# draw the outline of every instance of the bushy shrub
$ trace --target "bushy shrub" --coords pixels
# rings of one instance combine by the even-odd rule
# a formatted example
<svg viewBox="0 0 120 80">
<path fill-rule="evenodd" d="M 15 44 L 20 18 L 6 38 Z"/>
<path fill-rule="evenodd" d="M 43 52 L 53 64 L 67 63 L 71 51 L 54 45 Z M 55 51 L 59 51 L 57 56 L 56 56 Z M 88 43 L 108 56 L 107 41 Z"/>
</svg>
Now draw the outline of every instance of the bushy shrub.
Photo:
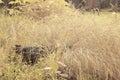
<svg viewBox="0 0 120 80">
<path fill-rule="evenodd" d="M 65 10 L 65 8 L 67 4 L 64 0 L 0 0 L 0 4 L 2 8 L 4 8 L 6 14 L 13 15 L 23 13 L 21 14 L 26 14 L 28 15 L 29 13 L 29 16 L 32 16 L 36 18 L 39 17 L 43 17 L 47 16 L 52 13 L 56 13 L 61 12 L 64 8 Z"/>
</svg>

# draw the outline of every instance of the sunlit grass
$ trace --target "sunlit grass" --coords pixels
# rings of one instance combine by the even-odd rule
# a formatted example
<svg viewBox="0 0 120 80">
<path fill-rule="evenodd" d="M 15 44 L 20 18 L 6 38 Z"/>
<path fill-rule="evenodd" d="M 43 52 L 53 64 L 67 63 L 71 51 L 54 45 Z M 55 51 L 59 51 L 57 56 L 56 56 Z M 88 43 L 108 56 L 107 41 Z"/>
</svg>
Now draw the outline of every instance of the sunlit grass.
<svg viewBox="0 0 120 80">
<path fill-rule="evenodd" d="M 114 13 L 116 14 L 105 12 L 101 12 L 100 15 L 94 14 L 90 12 L 86 12 L 83 16 L 78 10 L 73 10 L 69 9 L 64 11 L 64 13 L 58 14 L 54 14 L 46 17 L 41 20 L 31 19 L 27 17 L 23 16 L 10 16 L 0 15 L 0 55 L 1 53 L 0 60 L 0 80 L 57 80 L 57 76 L 56 74 L 57 70 L 59 70 L 63 71 L 63 76 L 67 76 L 67 78 L 75 77 L 79 80 L 119 80 L 120 78 L 120 61 L 119 63 L 120 57 L 120 23 L 119 18 L 120 20 L 120 14 L 118 13 Z M 17 56 L 17 60 L 13 62 L 13 57 L 17 55 L 11 50 L 14 46 L 16 44 L 20 44 L 24 46 L 38 46 L 42 44 L 43 45 L 57 49 L 58 50 L 52 53 L 54 54 L 50 54 L 47 58 L 40 58 L 40 59 L 39 63 L 33 66 L 26 65 L 21 62 L 21 56 Z"/>
</svg>

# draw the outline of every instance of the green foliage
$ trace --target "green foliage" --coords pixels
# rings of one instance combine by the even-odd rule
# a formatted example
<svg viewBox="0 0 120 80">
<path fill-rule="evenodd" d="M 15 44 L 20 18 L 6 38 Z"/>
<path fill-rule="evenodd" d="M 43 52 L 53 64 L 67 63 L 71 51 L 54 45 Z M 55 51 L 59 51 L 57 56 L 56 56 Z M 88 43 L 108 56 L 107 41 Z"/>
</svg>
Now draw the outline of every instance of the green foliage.
<svg viewBox="0 0 120 80">
<path fill-rule="evenodd" d="M 7 12 L 7 14 L 12 15 L 14 15 L 23 13 L 27 14 L 26 13 L 33 16 L 37 16 L 38 17 L 40 15 L 42 17 L 46 16 L 52 13 L 56 13 L 62 11 L 65 7 L 67 4 L 64 0 L 6 0 L 8 1 L 4 0 L 0 0 L 0 3 L 5 4 L 1 6 L 5 7 L 4 8 L 6 12 L 5 13 Z"/>
<path fill-rule="evenodd" d="M 18 14 L 25 11 L 23 10 L 30 4 L 34 2 L 34 0 L 6 0 L 8 1 L 4 0 L 0 0 L 0 5 L 4 8 L 4 12 L 5 14 L 14 15 Z"/>
<path fill-rule="evenodd" d="M 0 3 L 5 3 L 1 0 L 0 0 Z"/>
</svg>

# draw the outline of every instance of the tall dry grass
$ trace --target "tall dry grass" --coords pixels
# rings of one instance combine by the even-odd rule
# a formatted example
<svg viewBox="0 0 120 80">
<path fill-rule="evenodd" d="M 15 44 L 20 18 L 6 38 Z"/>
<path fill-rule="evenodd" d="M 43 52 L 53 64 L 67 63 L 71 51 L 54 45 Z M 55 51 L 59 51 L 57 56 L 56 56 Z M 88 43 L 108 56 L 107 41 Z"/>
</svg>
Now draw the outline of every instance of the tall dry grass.
<svg viewBox="0 0 120 80">
<path fill-rule="evenodd" d="M 38 21 L 24 16 L 15 16 L 9 17 L 11 16 L 0 15 L 0 55 L 1 53 L 0 60 L 0 80 L 56 80 L 58 79 L 56 74 L 55 74 L 57 70 L 61 70 L 61 73 L 62 71 L 64 75 L 67 75 L 67 79 L 70 80 L 74 80 L 75 78 L 78 80 L 119 80 L 120 78 L 120 61 L 119 63 L 120 57 L 120 35 L 119 37 L 120 31 L 120 14 L 117 13 L 115 14 L 102 12 L 100 16 L 94 14 L 94 15 L 90 13 L 86 13 L 83 15 L 79 12 L 77 10 L 73 10 L 69 9 L 64 11 L 64 13 L 51 15 L 43 19 Z M 41 58 L 38 64 L 37 64 L 33 66 L 26 65 L 21 62 L 21 56 L 17 56 L 18 58 L 15 62 L 11 60 L 16 54 L 12 50 L 11 48 L 16 44 L 20 44 L 24 46 L 34 46 L 45 45 L 49 47 L 57 49 L 56 51 L 51 54 L 46 58 Z M 63 65 L 67 65 L 64 68 Z M 59 63 L 57 62 L 61 62 L 61 64 Z M 62 66 L 60 65 L 63 64 Z"/>
</svg>

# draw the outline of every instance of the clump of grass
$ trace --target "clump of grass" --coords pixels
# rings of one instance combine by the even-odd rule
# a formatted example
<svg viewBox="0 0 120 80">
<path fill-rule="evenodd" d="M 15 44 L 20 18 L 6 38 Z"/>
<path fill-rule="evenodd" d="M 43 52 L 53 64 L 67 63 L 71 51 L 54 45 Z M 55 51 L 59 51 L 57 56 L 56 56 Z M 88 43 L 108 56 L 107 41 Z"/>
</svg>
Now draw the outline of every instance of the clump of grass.
<svg viewBox="0 0 120 80">
<path fill-rule="evenodd" d="M 0 51 L 1 57 L 0 55 L 0 60 L 2 63 L 0 65 L 0 79 L 3 80 L 15 80 L 13 79 L 20 80 L 44 80 L 48 79 L 52 80 L 57 79 L 59 80 L 56 73 L 59 69 L 61 71 L 64 77 L 63 80 L 67 79 L 69 80 L 73 80 L 73 78 L 79 80 L 118 80 L 120 77 L 120 68 L 120 64 L 119 60 L 120 56 L 119 51 L 120 53 L 120 46 L 119 48 L 120 43 L 119 39 L 120 39 L 119 33 L 120 28 L 119 17 L 120 15 L 117 13 L 114 15 L 110 13 L 101 13 L 101 15 L 100 16 L 91 14 L 92 13 L 86 13 L 83 15 L 79 12 L 76 10 L 67 9 L 64 13 L 51 15 L 42 19 L 43 20 L 36 21 L 36 19 L 30 19 L 29 17 L 21 16 L 11 16 L 0 15 L 1 19 L 0 20 Z M 13 59 L 14 58 L 16 54 L 13 52 L 10 53 L 11 49 L 16 44 L 20 44 L 26 46 L 31 46 L 40 45 L 42 44 L 47 46 L 53 49 L 53 53 L 51 54 L 46 58 L 40 58 L 39 63 L 33 66 L 25 65 L 25 64 L 21 62 L 21 56 L 18 56 L 17 59 L 16 64 Z M 66 67 L 62 66 L 61 63 L 66 66 Z M 13 61 L 8 61 L 11 59 Z M 62 62 L 60 63 L 57 62 Z"/>
</svg>

